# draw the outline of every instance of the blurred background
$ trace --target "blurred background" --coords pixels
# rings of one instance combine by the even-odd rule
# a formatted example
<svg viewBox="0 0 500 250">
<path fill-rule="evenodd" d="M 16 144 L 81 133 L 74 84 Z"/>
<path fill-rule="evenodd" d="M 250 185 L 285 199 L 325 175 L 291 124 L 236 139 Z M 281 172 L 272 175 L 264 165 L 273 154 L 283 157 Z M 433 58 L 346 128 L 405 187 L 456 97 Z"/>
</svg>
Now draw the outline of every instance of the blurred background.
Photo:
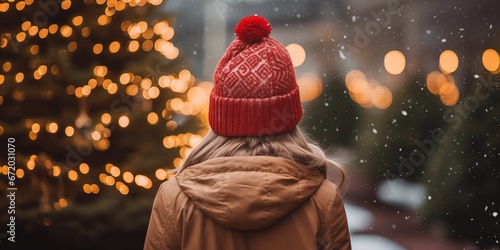
<svg viewBox="0 0 500 250">
<path fill-rule="evenodd" d="M 177 167 L 208 131 L 207 110 L 213 70 L 228 45 L 234 38 L 233 28 L 242 17 L 256 13 L 268 19 L 273 27 L 272 35 L 287 47 L 295 67 L 305 114 L 300 125 L 347 170 L 350 180 L 345 199 L 354 249 L 500 249 L 500 145 L 499 126 L 500 18 L 498 1 L 488 0 L 467 1 L 351 0 L 322 1 L 254 0 L 44 0 L 0 0 L 0 189 L 3 197 L 0 201 L 0 249 L 142 249 L 154 195 L 160 184 L 174 175 L 169 171 Z M 15 244 L 8 240 L 12 239 L 10 210 L 15 210 Z M 13 189 L 16 193 L 14 207 L 9 196 Z"/>
</svg>

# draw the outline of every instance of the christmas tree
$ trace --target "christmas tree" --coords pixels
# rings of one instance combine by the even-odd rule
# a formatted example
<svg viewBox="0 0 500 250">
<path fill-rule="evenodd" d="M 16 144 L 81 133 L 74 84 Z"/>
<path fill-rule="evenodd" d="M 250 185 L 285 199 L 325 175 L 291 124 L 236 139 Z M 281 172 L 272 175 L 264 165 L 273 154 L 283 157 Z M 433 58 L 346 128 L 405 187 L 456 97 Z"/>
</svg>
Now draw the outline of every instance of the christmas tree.
<svg viewBox="0 0 500 250">
<path fill-rule="evenodd" d="M 206 109 L 210 84 L 197 81 L 190 71 L 181 67 L 178 62 L 182 55 L 172 41 L 174 36 L 173 17 L 161 10 L 162 0 L 86 0 L 82 1 L 58 0 L 37 1 L 35 0 L 0 2 L 0 133 L 2 137 L 1 150 L 7 154 L 8 147 L 15 147 L 14 158 L 1 157 L 0 187 L 4 196 L 15 187 L 15 243 L 9 242 L 10 235 L 1 235 L 1 246 L 29 249 L 36 245 L 39 249 L 138 249 L 142 247 L 153 199 L 159 184 L 173 175 L 169 170 L 180 166 L 184 158 L 199 141 L 207 130 Z M 1 212 L 2 226 L 12 221 L 10 215 Z M 9 201 L 2 198 L 1 209 L 7 209 Z M 15 170 L 9 168 L 15 161 Z M 10 182 L 11 175 L 16 179 Z"/>
<path fill-rule="evenodd" d="M 498 165 L 500 158 L 499 150 L 500 144 L 498 126 L 498 120 L 500 116 L 498 87 L 500 87 L 500 79 L 498 75 L 499 63 L 496 63 L 489 73 L 475 74 L 475 78 L 470 77 L 464 90 L 462 100 L 455 106 L 443 112 L 446 123 L 442 145 L 437 145 L 441 149 L 436 151 L 425 170 L 430 177 L 427 186 L 430 199 L 421 210 L 431 221 L 447 225 L 449 229 L 447 233 L 457 238 L 470 240 L 482 248 L 487 249 L 496 249 L 500 243 L 499 232 L 500 217 L 499 212 L 500 197 L 497 193 L 500 189 Z M 497 53 L 495 60 L 499 62 Z"/>
</svg>

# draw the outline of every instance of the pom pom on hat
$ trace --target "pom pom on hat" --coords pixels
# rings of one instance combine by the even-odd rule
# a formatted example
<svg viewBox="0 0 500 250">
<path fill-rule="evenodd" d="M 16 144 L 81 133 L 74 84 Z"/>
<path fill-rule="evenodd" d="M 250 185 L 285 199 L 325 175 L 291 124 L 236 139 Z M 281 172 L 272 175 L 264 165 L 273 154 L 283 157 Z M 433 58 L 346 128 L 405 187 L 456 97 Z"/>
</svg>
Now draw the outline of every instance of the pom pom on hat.
<svg viewBox="0 0 500 250">
<path fill-rule="evenodd" d="M 264 18 L 260 16 L 254 15 L 243 18 L 235 27 L 235 32 L 238 38 L 244 42 L 249 44 L 254 43 L 261 41 L 264 37 L 268 37 L 271 32 L 271 26 L 269 22 Z"/>
</svg>

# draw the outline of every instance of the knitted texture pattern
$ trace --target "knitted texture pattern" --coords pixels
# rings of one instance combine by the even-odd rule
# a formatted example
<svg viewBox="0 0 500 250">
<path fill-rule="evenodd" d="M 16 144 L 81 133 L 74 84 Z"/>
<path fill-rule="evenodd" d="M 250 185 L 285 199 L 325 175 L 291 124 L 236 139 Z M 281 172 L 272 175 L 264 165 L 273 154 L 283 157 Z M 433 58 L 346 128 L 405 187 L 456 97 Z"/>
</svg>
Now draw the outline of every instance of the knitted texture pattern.
<svg viewBox="0 0 500 250">
<path fill-rule="evenodd" d="M 294 69 L 289 55 L 285 47 L 276 40 L 268 36 L 272 28 L 264 18 L 257 16 L 251 16 L 241 20 L 235 28 L 236 38 L 229 46 L 216 68 L 214 74 L 214 86 L 210 98 L 209 122 L 213 131 L 224 136 L 262 136 L 282 133 L 292 130 L 298 123 L 302 116 L 302 109 L 299 96 L 299 90 L 296 82 Z"/>
</svg>

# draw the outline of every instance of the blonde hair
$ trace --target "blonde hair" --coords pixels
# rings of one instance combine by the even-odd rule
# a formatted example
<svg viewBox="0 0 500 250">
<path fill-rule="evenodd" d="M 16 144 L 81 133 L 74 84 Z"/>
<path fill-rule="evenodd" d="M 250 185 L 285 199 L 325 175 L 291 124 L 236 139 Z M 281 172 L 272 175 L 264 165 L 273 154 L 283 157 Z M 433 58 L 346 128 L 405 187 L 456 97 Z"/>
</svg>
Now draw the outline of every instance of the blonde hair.
<svg viewBox="0 0 500 250">
<path fill-rule="evenodd" d="M 275 135 L 255 137 L 227 137 L 217 134 L 212 131 L 205 137 L 197 147 L 195 147 L 185 160 L 180 171 L 185 168 L 213 158 L 233 156 L 256 156 L 260 155 L 280 157 L 291 160 L 311 170 L 319 170 L 326 179 L 327 168 L 329 173 L 333 170 L 337 173 L 336 179 L 336 183 L 339 187 L 343 187 L 346 177 L 344 170 L 336 163 L 331 159 L 327 158 L 323 150 L 315 144 L 297 127 L 292 130 L 285 133 Z"/>
</svg>

